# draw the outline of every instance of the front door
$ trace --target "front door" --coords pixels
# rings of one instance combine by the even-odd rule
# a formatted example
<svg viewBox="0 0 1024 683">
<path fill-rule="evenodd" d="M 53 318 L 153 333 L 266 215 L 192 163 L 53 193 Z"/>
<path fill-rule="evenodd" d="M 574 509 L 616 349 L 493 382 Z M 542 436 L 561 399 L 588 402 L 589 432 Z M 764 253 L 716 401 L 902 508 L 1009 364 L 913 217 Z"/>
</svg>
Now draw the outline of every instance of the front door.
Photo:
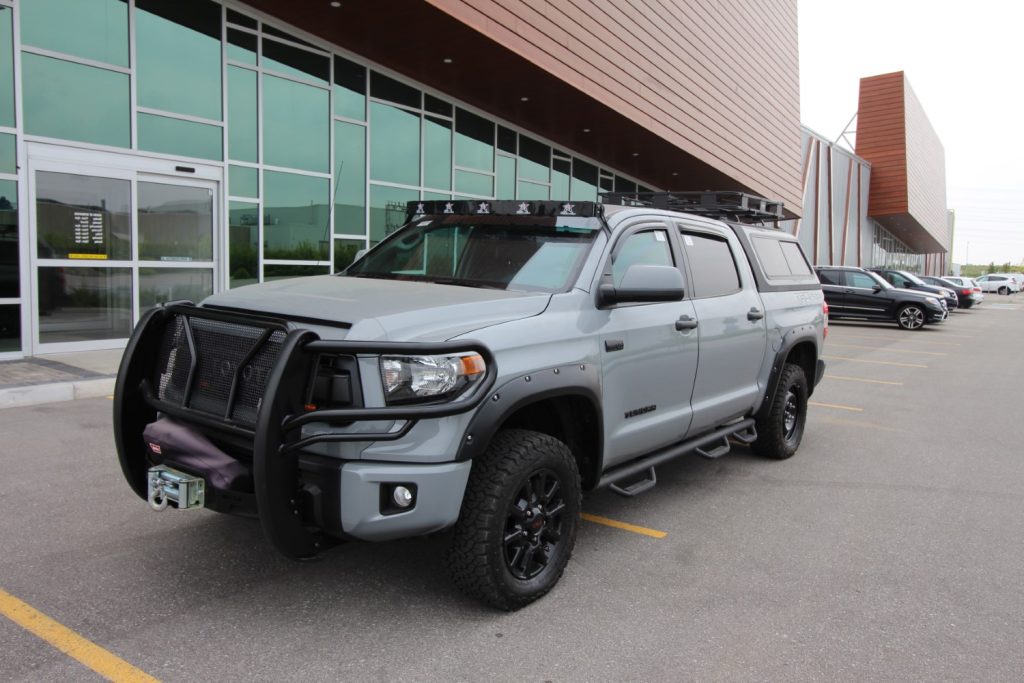
<svg viewBox="0 0 1024 683">
<path fill-rule="evenodd" d="M 132 158 L 97 153 L 95 162 L 30 158 L 29 169 L 33 247 L 33 353 L 122 347 L 141 313 L 159 302 L 181 299 L 197 301 L 219 289 L 220 272 L 216 265 L 221 252 L 217 182 L 200 178 L 166 175 L 131 166 Z"/>
</svg>

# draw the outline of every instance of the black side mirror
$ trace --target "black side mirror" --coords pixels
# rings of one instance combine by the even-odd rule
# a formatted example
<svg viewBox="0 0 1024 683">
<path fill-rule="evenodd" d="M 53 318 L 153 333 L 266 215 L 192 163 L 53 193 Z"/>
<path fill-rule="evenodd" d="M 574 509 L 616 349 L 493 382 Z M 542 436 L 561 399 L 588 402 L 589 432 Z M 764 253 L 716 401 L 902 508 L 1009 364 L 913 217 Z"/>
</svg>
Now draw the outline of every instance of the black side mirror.
<svg viewBox="0 0 1024 683">
<path fill-rule="evenodd" d="M 876 283 L 872 288 L 873 293 L 879 293 L 883 289 L 881 285 Z"/>
<path fill-rule="evenodd" d="M 598 295 L 598 306 L 605 307 L 619 303 L 643 303 L 681 301 L 684 297 L 684 282 L 681 272 L 673 266 L 636 264 L 629 267 L 623 277 L 619 287 L 609 284 L 600 285 Z"/>
</svg>

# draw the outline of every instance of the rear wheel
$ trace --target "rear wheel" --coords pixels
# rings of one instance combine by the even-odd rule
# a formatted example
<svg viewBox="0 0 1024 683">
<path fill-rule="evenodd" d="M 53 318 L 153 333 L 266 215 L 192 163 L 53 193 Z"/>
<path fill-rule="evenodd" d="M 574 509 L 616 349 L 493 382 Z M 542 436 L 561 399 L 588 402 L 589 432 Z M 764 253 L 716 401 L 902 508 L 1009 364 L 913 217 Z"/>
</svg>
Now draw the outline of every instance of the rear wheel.
<svg viewBox="0 0 1024 683">
<path fill-rule="evenodd" d="M 572 553 L 580 518 L 581 498 L 580 476 L 572 454 L 566 445 L 553 437 L 536 432 L 516 429 L 499 432 L 484 454 L 474 461 L 448 555 L 448 565 L 454 581 L 466 593 L 500 609 L 515 610 L 543 596 L 558 582 Z"/>
<path fill-rule="evenodd" d="M 805 373 L 799 365 L 787 363 L 784 367 L 774 396 L 767 414 L 757 420 L 756 425 L 758 437 L 751 447 L 758 455 L 774 459 L 786 459 L 794 455 L 800 444 L 804 430 L 809 392 Z"/>
<path fill-rule="evenodd" d="M 998 290 L 998 294 L 1001 295 L 1006 295 L 1010 294 L 1008 288 L 1004 286 L 1005 287 L 1000 287 Z"/>
<path fill-rule="evenodd" d="M 921 328 L 925 323 L 925 314 L 923 309 L 919 306 L 915 304 L 908 304 L 899 309 L 897 316 L 897 323 L 900 328 L 908 330 L 916 330 Z"/>
</svg>

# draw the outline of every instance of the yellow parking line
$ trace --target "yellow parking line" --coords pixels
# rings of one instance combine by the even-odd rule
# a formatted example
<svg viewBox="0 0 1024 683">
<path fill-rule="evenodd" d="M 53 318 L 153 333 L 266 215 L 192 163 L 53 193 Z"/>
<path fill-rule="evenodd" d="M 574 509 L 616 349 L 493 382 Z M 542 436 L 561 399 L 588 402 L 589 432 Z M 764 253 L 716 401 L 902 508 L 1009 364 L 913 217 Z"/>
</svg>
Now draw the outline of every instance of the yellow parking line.
<svg viewBox="0 0 1024 683">
<path fill-rule="evenodd" d="M 15 623 L 102 676 L 114 682 L 158 682 L 155 678 L 138 669 L 120 658 L 45 615 L 19 599 L 0 589 L 0 613 Z"/>
<path fill-rule="evenodd" d="M 904 349 L 897 349 L 885 347 L 851 344 L 847 344 L 828 342 L 829 347 L 838 347 L 864 349 L 874 350 L 891 353 L 905 353 L 936 356 L 945 356 L 949 354 L 944 352 L 940 352 Z"/>
<path fill-rule="evenodd" d="M 827 379 L 831 379 L 847 381 L 852 381 L 887 385 L 902 386 L 902 382 L 878 380 L 863 378 L 840 376 L 827 374 L 823 377 Z"/>
<path fill-rule="evenodd" d="M 856 407 L 836 404 L 823 403 L 811 401 L 807 404 L 813 406 L 844 410 L 855 412 L 863 412 L 863 408 Z"/>
<path fill-rule="evenodd" d="M 655 538 L 664 538 L 668 533 L 622 522 L 604 517 L 582 512 L 581 516 L 584 520 L 603 525 L 644 535 Z"/>
<path fill-rule="evenodd" d="M 899 362 L 871 360 L 858 358 L 835 356 L 822 356 L 823 359 L 834 360 L 843 360 L 847 361 L 874 364 L 905 367 L 922 368 L 926 368 L 930 366 L 922 364 L 903 363 Z"/>
</svg>

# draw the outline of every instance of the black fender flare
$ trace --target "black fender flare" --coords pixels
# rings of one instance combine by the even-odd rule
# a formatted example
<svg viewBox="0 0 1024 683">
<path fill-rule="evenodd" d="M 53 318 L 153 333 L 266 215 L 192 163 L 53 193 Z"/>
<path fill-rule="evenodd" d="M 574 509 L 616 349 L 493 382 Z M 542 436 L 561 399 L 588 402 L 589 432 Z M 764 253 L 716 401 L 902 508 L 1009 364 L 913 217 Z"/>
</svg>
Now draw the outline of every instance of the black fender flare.
<svg viewBox="0 0 1024 683">
<path fill-rule="evenodd" d="M 456 456 L 456 461 L 465 461 L 476 457 L 484 452 L 501 425 L 518 410 L 542 400 L 566 396 L 577 396 L 585 398 L 593 405 L 597 420 L 597 451 L 595 455 L 600 461 L 603 457 L 603 420 L 601 408 L 601 379 L 599 367 L 595 363 L 579 362 L 539 370 L 513 378 L 492 391 L 487 399 L 476 411 L 465 432 Z"/>
<path fill-rule="evenodd" d="M 815 349 L 814 368 L 812 375 L 807 378 L 809 382 L 808 393 L 812 394 L 815 387 L 822 377 L 824 372 L 824 362 L 820 358 L 820 348 L 817 342 L 817 331 L 814 325 L 806 325 L 791 329 L 783 339 L 783 344 L 775 354 L 771 372 L 756 417 L 763 418 L 771 408 L 771 399 L 776 392 L 784 365 L 792 350 L 799 344 L 806 342 L 812 344 Z"/>
</svg>

